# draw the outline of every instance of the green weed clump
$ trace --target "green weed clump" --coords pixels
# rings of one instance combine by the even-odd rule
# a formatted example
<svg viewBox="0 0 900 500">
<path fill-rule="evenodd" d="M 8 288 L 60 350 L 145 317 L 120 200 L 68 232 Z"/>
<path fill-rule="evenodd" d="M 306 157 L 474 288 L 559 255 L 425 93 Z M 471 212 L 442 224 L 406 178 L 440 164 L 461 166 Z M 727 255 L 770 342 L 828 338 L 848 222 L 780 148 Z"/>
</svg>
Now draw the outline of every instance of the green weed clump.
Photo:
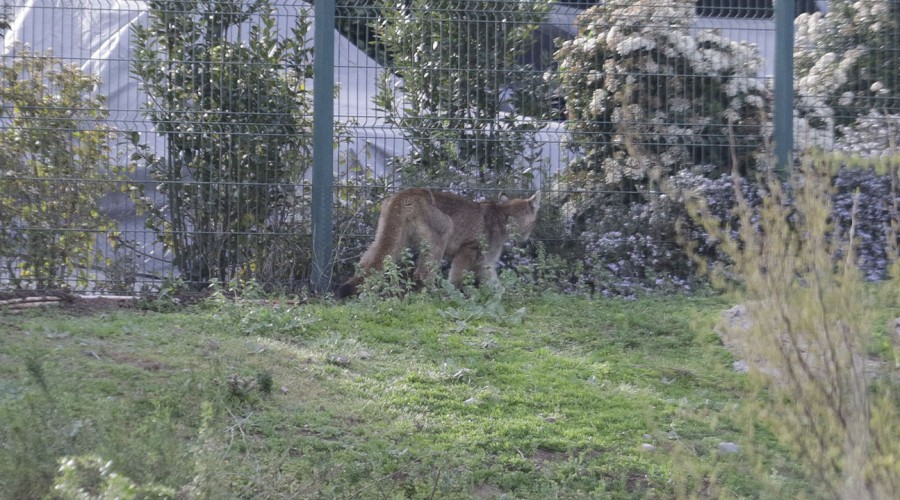
<svg viewBox="0 0 900 500">
<path fill-rule="evenodd" d="M 727 284 L 744 299 L 748 320 L 733 340 L 751 365 L 756 383 L 746 411 L 748 429 L 765 429 L 801 458 L 802 465 L 821 497 L 862 499 L 897 498 L 900 488 L 900 405 L 896 375 L 898 346 L 895 333 L 884 334 L 885 329 L 870 313 L 876 305 L 894 310 L 898 307 L 897 238 L 897 202 L 892 202 L 892 221 L 884 221 L 890 244 L 885 256 L 895 262 L 893 280 L 876 285 L 867 284 L 857 262 L 855 209 L 849 229 L 835 223 L 832 177 L 841 160 L 807 157 L 794 180 L 792 193 L 775 180 L 765 183 L 761 207 L 753 208 L 737 190 L 737 227 L 723 227 L 701 201 L 693 204 L 701 222 L 732 263 L 707 269 L 718 284 Z M 760 459 L 760 474 L 775 491 L 779 488 L 778 475 Z M 896 200 L 898 158 L 891 159 Z"/>
</svg>

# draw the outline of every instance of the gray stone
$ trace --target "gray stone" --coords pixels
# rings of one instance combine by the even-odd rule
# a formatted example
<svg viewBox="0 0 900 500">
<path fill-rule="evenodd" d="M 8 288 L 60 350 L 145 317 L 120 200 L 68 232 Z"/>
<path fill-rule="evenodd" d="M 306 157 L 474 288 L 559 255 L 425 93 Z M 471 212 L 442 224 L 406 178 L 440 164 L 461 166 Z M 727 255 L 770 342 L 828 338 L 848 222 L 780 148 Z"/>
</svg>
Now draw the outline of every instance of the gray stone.
<svg viewBox="0 0 900 500">
<path fill-rule="evenodd" d="M 720 452 L 728 454 L 740 452 L 740 447 L 736 444 L 732 442 L 721 442 L 718 446 Z"/>
<path fill-rule="evenodd" d="M 327 362 L 334 365 L 342 367 L 348 367 L 350 364 L 350 360 L 346 356 L 340 355 L 332 355 L 327 358 Z"/>
</svg>

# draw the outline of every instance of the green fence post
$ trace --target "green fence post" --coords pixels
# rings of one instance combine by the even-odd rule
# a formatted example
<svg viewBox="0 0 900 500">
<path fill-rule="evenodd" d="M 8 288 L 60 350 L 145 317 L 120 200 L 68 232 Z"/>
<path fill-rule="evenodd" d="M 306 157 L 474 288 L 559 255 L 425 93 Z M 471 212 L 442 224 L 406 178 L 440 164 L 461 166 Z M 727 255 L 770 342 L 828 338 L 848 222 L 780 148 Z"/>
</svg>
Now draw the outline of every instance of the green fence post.
<svg viewBox="0 0 900 500">
<path fill-rule="evenodd" d="M 795 0 L 777 0 L 775 4 L 775 63 L 774 86 L 774 142 L 776 161 L 776 170 L 783 181 L 789 179 L 792 167 L 793 133 L 793 68 L 794 22 Z"/>
<path fill-rule="evenodd" d="M 332 212 L 333 190 L 334 54 L 334 34 L 335 0 L 315 0 L 314 36 L 313 121 L 312 213 L 313 249 L 312 284 L 315 291 L 321 294 L 330 288 L 332 261 Z"/>
</svg>

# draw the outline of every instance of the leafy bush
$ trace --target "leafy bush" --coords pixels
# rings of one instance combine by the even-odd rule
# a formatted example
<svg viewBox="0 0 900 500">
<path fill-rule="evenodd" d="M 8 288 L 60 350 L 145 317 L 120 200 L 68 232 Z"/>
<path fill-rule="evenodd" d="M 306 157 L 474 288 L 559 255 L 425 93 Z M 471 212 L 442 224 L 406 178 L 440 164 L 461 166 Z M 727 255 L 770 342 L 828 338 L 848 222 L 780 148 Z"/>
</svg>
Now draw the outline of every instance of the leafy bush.
<svg viewBox="0 0 900 500">
<path fill-rule="evenodd" d="M 37 54 L 18 45 L 0 71 L 0 108 L 4 117 L 0 137 L 0 276 L 15 286 L 41 289 L 86 286 L 91 268 L 107 263 L 96 244 L 98 237 L 116 237 L 115 223 L 98 209 L 101 198 L 117 189 L 126 189 L 125 170 L 118 166 L 111 154 L 109 143 L 117 134 L 102 123 L 107 116 L 104 96 L 95 94 L 100 80 L 47 54 Z"/>
<path fill-rule="evenodd" d="M 384 0 L 381 12 L 383 20 L 378 28 L 379 40 L 391 59 L 393 74 L 385 71 L 375 103 L 385 114 L 386 121 L 402 130 L 413 148 L 408 158 L 394 158 L 404 185 L 455 186 L 530 187 L 532 163 L 537 160 L 536 151 L 529 150 L 540 127 L 536 121 L 522 113 L 538 116 L 547 109 L 544 100 L 550 93 L 540 74 L 520 61 L 538 24 L 548 12 L 549 5 L 538 2 L 504 2 L 473 0 L 414 0 L 407 2 Z"/>
<path fill-rule="evenodd" d="M 281 38 L 267 1 L 223 0 L 188 2 L 149 1 L 149 27 L 135 26 L 133 71 L 154 104 L 144 112 L 166 141 L 166 157 L 160 159 L 143 148 L 134 161 L 150 170 L 168 204 L 160 207 L 148 202 L 149 226 L 174 257 L 175 263 L 186 282 L 201 285 L 217 278 L 220 282 L 297 272 L 296 266 L 282 265 L 283 251 L 305 246 L 307 241 L 285 243 L 285 235 L 296 234 L 299 200 L 295 190 L 309 167 L 311 142 L 311 100 L 303 82 L 311 75 L 311 47 L 305 46 L 308 20 L 301 12 L 290 36 Z M 247 37 L 241 40 L 235 28 L 246 24 Z M 289 246 L 285 250 L 276 241 Z"/>
<path fill-rule="evenodd" d="M 54 498 L 59 498 L 65 500 L 161 500 L 175 498 L 176 493 L 173 489 L 156 485 L 140 486 L 127 477 L 114 472 L 111 468 L 112 463 L 96 456 L 85 455 L 74 457 L 65 457 L 60 460 L 60 467 L 54 483 Z"/>
<path fill-rule="evenodd" d="M 645 201 L 625 201 L 629 194 L 611 190 L 601 191 L 591 198 L 569 196 L 565 191 L 548 197 L 545 225 L 538 228 L 535 237 L 549 239 L 547 255 L 536 260 L 531 255 L 518 262 L 543 267 L 539 262 L 556 261 L 557 274 L 568 291 L 580 290 L 591 293 L 631 296 L 652 291 L 692 291 L 703 285 L 697 274 L 697 265 L 684 251 L 683 245 L 688 244 L 698 254 L 712 261 L 723 258 L 714 241 L 699 225 L 693 223 L 685 205 L 685 192 L 705 200 L 715 215 L 724 224 L 735 221 L 731 210 L 735 200 L 733 192 L 735 179 L 727 174 L 712 179 L 702 170 L 698 172 L 682 171 L 671 178 L 668 184 L 677 188 L 644 194 Z M 738 179 L 742 192 L 750 200 L 759 200 L 755 184 L 743 179 Z M 585 209 L 581 203 L 590 203 L 591 209 Z"/>
<path fill-rule="evenodd" d="M 889 157 L 897 151 L 899 145 L 897 132 L 900 128 L 900 114 L 885 114 L 877 110 L 870 110 L 868 114 L 858 116 L 854 122 L 848 125 L 836 125 L 835 149 L 846 154 L 870 158 Z M 798 142 L 799 145 L 809 144 L 809 141 Z M 795 120 L 795 124 L 800 121 Z"/>
</svg>

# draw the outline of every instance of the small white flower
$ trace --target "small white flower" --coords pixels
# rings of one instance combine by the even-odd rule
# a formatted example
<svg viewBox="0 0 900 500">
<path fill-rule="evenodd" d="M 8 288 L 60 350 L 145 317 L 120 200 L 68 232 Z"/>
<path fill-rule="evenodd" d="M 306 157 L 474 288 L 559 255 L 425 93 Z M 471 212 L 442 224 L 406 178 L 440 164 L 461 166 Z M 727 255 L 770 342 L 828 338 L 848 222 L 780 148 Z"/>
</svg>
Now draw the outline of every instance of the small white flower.
<svg viewBox="0 0 900 500">
<path fill-rule="evenodd" d="M 844 106 L 849 106 L 852 102 L 855 96 L 853 92 L 847 91 L 841 95 L 839 101 L 839 105 Z"/>
<path fill-rule="evenodd" d="M 634 36 L 626 39 L 616 45 L 616 51 L 622 55 L 626 55 L 632 52 L 644 49 L 651 50 L 656 47 L 655 42 L 639 36 Z"/>
<path fill-rule="evenodd" d="M 749 95 L 745 97 L 745 103 L 750 106 L 761 108 L 764 106 L 764 100 L 760 96 L 756 95 Z"/>
</svg>

